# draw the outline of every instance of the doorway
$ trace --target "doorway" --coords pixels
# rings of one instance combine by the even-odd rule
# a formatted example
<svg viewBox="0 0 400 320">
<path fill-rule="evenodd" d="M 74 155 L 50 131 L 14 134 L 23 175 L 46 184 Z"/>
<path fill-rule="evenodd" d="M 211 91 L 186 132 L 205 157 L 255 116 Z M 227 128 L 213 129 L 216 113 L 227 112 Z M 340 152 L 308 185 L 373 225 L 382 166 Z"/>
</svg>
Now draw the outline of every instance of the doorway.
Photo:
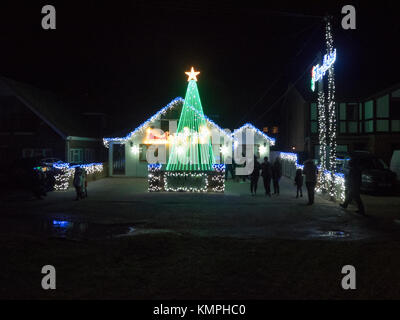
<svg viewBox="0 0 400 320">
<path fill-rule="evenodd" d="M 112 158 L 113 169 L 112 174 L 115 175 L 125 175 L 125 144 L 113 144 L 113 160 Z"/>
</svg>

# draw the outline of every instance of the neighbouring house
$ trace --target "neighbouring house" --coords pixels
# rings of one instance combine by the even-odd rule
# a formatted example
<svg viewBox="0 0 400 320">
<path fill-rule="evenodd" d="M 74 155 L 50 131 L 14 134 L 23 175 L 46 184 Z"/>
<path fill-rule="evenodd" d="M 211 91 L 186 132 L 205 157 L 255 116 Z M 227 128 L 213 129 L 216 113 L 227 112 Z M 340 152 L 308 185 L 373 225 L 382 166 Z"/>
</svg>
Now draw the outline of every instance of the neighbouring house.
<svg viewBox="0 0 400 320">
<path fill-rule="evenodd" d="M 341 99 L 336 102 L 337 122 L 337 156 L 355 151 L 367 151 L 380 156 L 385 162 L 389 163 L 394 150 L 400 150 L 400 83 L 370 96 L 354 99 Z M 304 153 L 313 158 L 318 158 L 319 149 L 318 132 L 318 116 L 317 103 L 311 99 L 304 98 L 297 88 L 292 87 L 282 108 L 288 116 L 282 123 L 285 128 L 285 135 L 279 138 L 282 144 L 282 150 Z"/>
<path fill-rule="evenodd" d="M 106 118 L 105 114 L 85 112 L 81 105 L 67 102 L 49 92 L 43 91 L 33 87 L 4 77 L 0 77 L 0 163 L 3 170 L 16 161 L 26 158 L 56 158 L 68 163 L 79 163 L 102 162 L 106 160 L 107 154 L 102 146 L 102 129 L 105 124 Z"/>
<path fill-rule="evenodd" d="M 165 146 L 166 162 L 168 162 L 170 151 L 169 136 L 175 133 L 183 105 L 184 99 L 180 98 L 176 98 L 167 105 L 137 127 L 132 131 L 123 137 L 104 138 L 104 145 L 109 149 L 109 176 L 117 176 L 148 177 L 148 162 L 146 156 L 147 150 L 153 146 Z M 206 120 L 208 129 L 219 133 L 219 142 L 213 142 L 214 157 L 218 163 L 225 163 L 224 159 L 230 148 L 236 147 L 240 148 L 244 151 L 246 147 L 246 141 L 245 128 L 254 133 L 254 153 L 259 159 L 269 155 L 271 145 L 275 144 L 275 139 L 268 136 L 252 125 L 248 123 L 237 129 L 232 133 L 221 128 L 213 121 L 206 116 Z M 243 141 L 240 145 L 233 141 Z"/>
</svg>

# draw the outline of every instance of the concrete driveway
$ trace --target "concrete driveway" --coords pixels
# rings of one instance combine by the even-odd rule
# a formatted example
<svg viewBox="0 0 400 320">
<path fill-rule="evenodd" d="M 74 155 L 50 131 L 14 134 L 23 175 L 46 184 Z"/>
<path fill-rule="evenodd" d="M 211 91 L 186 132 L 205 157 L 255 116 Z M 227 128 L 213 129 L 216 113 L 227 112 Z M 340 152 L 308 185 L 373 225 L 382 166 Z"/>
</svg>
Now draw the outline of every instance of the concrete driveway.
<svg viewBox="0 0 400 320">
<path fill-rule="evenodd" d="M 317 197 L 314 206 L 306 206 L 307 195 L 304 187 L 304 197 L 296 200 L 294 184 L 286 178 L 281 179 L 281 195 L 265 197 L 262 180 L 259 181 L 257 197 L 251 196 L 249 190 L 249 182 L 241 183 L 227 180 L 225 194 L 177 193 L 147 193 L 147 180 L 137 178 L 107 178 L 90 183 L 88 198 L 80 201 L 74 201 L 74 190 L 49 193 L 45 200 L 32 200 L 21 195 L 7 198 L 2 204 L 2 228 L 20 228 L 20 231 L 29 232 L 29 225 L 34 221 L 42 219 L 58 219 L 100 225 L 132 225 L 137 233 L 149 230 L 163 232 L 187 233 L 200 236 L 211 236 L 244 238 L 319 239 L 347 241 L 370 238 L 397 238 L 400 228 L 400 224 L 395 222 L 399 217 L 400 202 L 398 198 L 365 197 L 366 207 L 370 217 L 366 218 L 356 214 L 351 206 L 346 210 L 341 209 L 336 203 Z"/>
</svg>

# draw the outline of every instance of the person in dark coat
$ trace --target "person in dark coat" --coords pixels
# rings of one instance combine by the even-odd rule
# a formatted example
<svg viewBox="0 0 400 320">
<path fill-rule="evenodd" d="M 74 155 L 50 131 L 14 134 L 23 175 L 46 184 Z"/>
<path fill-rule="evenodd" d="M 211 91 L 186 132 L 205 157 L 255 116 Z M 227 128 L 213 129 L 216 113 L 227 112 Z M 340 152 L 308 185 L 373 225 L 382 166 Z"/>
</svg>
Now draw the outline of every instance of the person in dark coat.
<svg viewBox="0 0 400 320">
<path fill-rule="evenodd" d="M 257 188 L 261 167 L 260 163 L 257 161 L 257 157 L 254 156 L 254 165 L 252 173 L 250 174 L 250 178 L 251 182 L 250 185 L 251 193 L 252 195 L 256 195 Z"/>
<path fill-rule="evenodd" d="M 234 161 L 232 157 L 227 157 L 225 167 L 225 180 L 228 180 L 228 173 L 230 173 L 233 181 L 234 179 L 235 181 L 235 165 Z"/>
<path fill-rule="evenodd" d="M 281 178 L 282 174 L 282 165 L 279 157 L 277 157 L 274 162 L 272 169 L 272 176 L 273 180 L 274 194 L 280 195 L 279 194 L 279 182 Z"/>
<path fill-rule="evenodd" d="M 37 199 L 41 200 L 43 199 L 42 197 L 47 195 L 46 191 L 45 180 L 45 176 L 43 172 L 42 173 L 42 168 L 34 168 L 32 172 L 32 190 L 33 194 Z"/>
<path fill-rule="evenodd" d="M 298 198 L 300 193 L 300 197 L 304 196 L 302 194 L 303 178 L 303 174 L 302 169 L 297 169 L 296 172 L 295 180 L 295 184 L 297 188 L 296 198 Z"/>
<path fill-rule="evenodd" d="M 357 212 L 361 214 L 361 215 L 365 215 L 365 211 L 363 203 L 361 199 L 360 193 L 361 181 L 361 171 L 358 165 L 353 160 L 349 160 L 349 170 L 348 174 L 345 178 L 346 195 L 344 203 L 339 205 L 344 208 L 347 208 L 348 204 L 354 200 L 356 201 L 358 208 Z"/>
<path fill-rule="evenodd" d="M 75 167 L 75 171 L 73 180 L 73 184 L 75 188 L 76 192 L 76 200 L 83 199 L 84 197 L 84 184 L 83 169 L 79 167 Z"/>
<path fill-rule="evenodd" d="M 270 189 L 272 174 L 272 167 L 269 161 L 268 162 L 268 157 L 264 157 L 264 161 L 261 165 L 262 174 L 261 172 L 261 174 L 263 178 L 264 185 L 266 196 L 267 194 L 270 198 L 271 196 L 271 187 Z"/>
<path fill-rule="evenodd" d="M 314 202 L 315 188 L 317 180 L 318 170 L 313 160 L 312 159 L 308 159 L 308 160 L 304 162 L 304 165 L 303 172 L 305 176 L 305 182 L 307 190 L 308 196 L 308 205 L 312 205 Z"/>
</svg>

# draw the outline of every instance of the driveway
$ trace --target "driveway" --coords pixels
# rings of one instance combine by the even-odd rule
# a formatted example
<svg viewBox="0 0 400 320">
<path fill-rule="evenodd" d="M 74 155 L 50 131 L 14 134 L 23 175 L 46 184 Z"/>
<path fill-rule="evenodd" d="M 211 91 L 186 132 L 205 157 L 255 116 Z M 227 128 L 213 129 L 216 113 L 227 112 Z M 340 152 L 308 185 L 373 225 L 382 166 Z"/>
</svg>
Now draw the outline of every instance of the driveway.
<svg viewBox="0 0 400 320">
<path fill-rule="evenodd" d="M 89 198 L 79 201 L 74 201 L 74 190 L 49 193 L 45 200 L 32 200 L 22 195 L 10 197 L 3 202 L 2 228 L 11 228 L 30 233 L 35 221 L 54 219 L 86 223 L 86 225 L 129 225 L 134 234 L 151 230 L 155 232 L 172 232 L 182 234 L 190 234 L 198 236 L 248 238 L 302 239 L 319 239 L 347 241 L 371 238 L 397 238 L 400 224 L 395 222 L 398 217 L 400 202 L 398 198 L 380 198 L 368 196 L 364 199 L 370 217 L 365 218 L 356 214 L 351 206 L 346 210 L 341 209 L 338 204 L 317 196 L 314 206 L 306 206 L 306 191 L 303 198 L 295 199 L 295 188 L 289 179 L 281 178 L 281 194 L 270 198 L 265 196 L 261 179 L 257 196 L 251 196 L 249 190 L 249 182 L 240 183 L 227 180 L 225 194 L 197 193 L 147 193 L 147 180 L 138 178 L 107 178 L 89 183 Z"/>
</svg>

